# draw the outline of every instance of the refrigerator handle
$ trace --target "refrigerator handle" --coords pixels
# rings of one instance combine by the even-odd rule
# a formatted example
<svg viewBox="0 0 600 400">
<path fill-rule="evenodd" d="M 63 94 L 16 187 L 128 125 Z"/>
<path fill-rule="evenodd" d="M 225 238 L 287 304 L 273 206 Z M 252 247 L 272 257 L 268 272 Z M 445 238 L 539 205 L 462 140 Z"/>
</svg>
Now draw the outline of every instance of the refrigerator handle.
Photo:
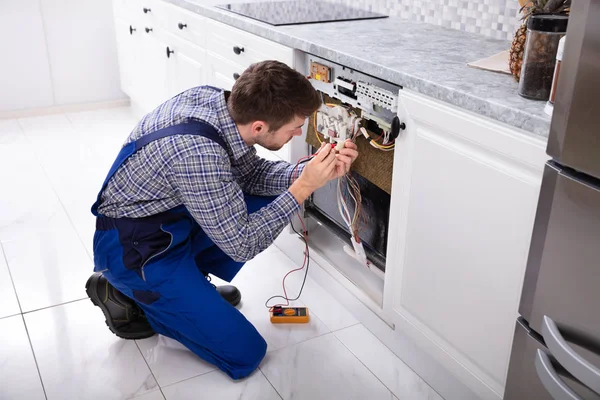
<svg viewBox="0 0 600 400">
<path fill-rule="evenodd" d="M 572 347 L 568 344 L 561 334 L 555 322 L 549 316 L 544 316 L 544 320 L 542 328 L 542 333 L 547 346 L 550 351 L 557 361 L 578 380 L 596 392 L 600 394 L 600 369 L 595 366 L 576 353 Z"/>
<path fill-rule="evenodd" d="M 554 400 L 583 400 L 564 383 L 555 370 L 548 355 L 542 350 L 538 348 L 535 360 L 535 364 L 538 375 L 544 387 Z"/>
</svg>

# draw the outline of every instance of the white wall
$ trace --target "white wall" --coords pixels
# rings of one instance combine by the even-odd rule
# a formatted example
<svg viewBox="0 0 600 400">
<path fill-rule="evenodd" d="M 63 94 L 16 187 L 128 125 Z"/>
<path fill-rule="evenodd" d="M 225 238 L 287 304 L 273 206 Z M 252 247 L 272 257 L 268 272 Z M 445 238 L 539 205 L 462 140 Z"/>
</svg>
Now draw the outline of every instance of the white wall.
<svg viewBox="0 0 600 400">
<path fill-rule="evenodd" d="M 0 111 L 21 110 L 63 105 L 118 100 L 126 97 L 120 88 L 117 54 L 111 0 L 0 0 Z"/>
</svg>

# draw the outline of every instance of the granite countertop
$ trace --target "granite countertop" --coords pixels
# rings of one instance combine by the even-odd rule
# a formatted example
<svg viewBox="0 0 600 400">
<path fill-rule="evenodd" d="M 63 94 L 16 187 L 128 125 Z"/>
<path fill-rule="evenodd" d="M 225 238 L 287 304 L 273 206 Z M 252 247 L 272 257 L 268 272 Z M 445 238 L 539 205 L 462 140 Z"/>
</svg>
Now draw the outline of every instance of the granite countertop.
<svg viewBox="0 0 600 400">
<path fill-rule="evenodd" d="M 215 0 L 164 0 L 206 17 L 219 21 L 284 45 L 307 52 L 459 107 L 521 129 L 532 136 L 546 138 L 549 132 L 550 117 L 543 112 L 545 102 L 527 100 L 517 94 L 518 85 L 510 75 L 470 68 L 467 63 L 491 56 L 509 48 L 509 42 L 424 23 L 414 22 L 394 17 L 382 19 L 283 26 L 273 26 L 214 7 L 213 5 L 230 2 Z"/>
</svg>

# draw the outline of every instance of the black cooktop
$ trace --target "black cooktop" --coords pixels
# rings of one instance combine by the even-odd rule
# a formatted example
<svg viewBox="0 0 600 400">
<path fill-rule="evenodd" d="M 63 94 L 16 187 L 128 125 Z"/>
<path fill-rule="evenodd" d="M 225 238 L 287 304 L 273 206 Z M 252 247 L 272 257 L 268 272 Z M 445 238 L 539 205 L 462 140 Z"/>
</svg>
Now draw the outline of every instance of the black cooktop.
<svg viewBox="0 0 600 400">
<path fill-rule="evenodd" d="M 272 1 L 249 3 L 238 3 L 218 5 L 216 7 L 223 9 L 276 26 L 314 23 L 368 19 L 385 18 L 388 16 L 337 4 L 331 3 L 325 1 L 313 0 L 290 0 L 288 1 Z"/>
</svg>

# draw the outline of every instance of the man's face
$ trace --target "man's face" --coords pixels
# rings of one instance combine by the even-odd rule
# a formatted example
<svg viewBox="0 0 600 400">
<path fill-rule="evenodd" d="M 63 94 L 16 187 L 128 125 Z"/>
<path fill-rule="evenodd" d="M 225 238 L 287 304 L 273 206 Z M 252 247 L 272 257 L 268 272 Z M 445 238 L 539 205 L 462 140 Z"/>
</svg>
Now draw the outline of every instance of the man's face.
<svg viewBox="0 0 600 400">
<path fill-rule="evenodd" d="M 256 138 L 256 143 L 270 150 L 275 151 L 280 149 L 295 136 L 300 136 L 302 133 L 302 127 L 306 119 L 305 118 L 295 117 L 294 120 L 275 131 L 270 131 L 266 130 Z"/>
</svg>

